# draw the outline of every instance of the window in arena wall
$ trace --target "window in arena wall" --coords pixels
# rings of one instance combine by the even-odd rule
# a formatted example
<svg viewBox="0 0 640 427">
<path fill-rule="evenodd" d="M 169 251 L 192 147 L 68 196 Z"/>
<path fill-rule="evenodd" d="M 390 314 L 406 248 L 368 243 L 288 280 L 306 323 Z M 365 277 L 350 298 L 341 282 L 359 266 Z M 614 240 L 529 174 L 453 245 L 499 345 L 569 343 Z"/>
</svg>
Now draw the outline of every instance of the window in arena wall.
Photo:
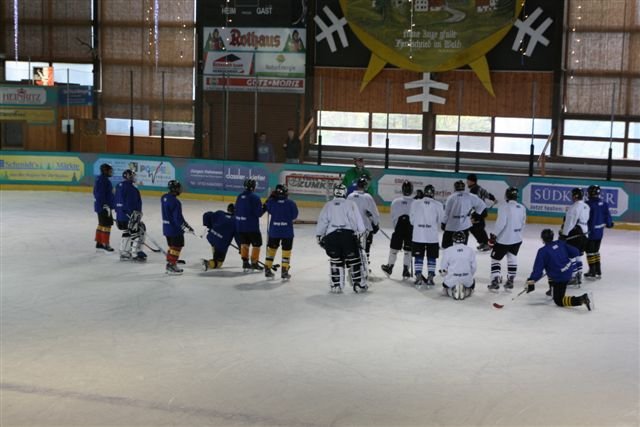
<svg viewBox="0 0 640 427">
<path fill-rule="evenodd" d="M 59 84 L 67 83 L 67 70 L 69 70 L 69 83 L 74 84 L 88 86 L 93 86 L 93 64 L 71 63 L 52 63 L 54 74 L 54 81 Z M 33 67 L 48 67 L 50 63 L 42 62 L 14 61 L 6 61 L 5 66 L 5 81 L 12 82 L 28 81 L 33 79 Z"/>
<path fill-rule="evenodd" d="M 129 119 L 122 119 L 106 118 L 106 133 L 113 135 L 129 135 L 131 122 Z M 150 128 L 149 121 L 145 120 L 133 120 L 134 136 L 150 136 Z"/>
<path fill-rule="evenodd" d="M 460 131 L 462 132 L 491 133 L 491 117 L 469 116 L 460 116 Z M 458 129 L 458 116 L 444 115 L 438 115 L 436 118 L 436 131 L 449 131 L 456 132 Z"/>
<path fill-rule="evenodd" d="M 398 130 L 410 130 L 421 131 L 423 124 L 423 116 L 420 114 L 389 114 L 389 129 Z M 387 126 L 387 114 L 383 113 L 372 113 L 372 128 L 379 130 L 386 130 Z"/>
<path fill-rule="evenodd" d="M 530 153 L 531 138 L 506 137 L 496 136 L 494 138 L 494 152 L 504 154 L 518 154 L 529 155 Z M 546 143 L 547 139 L 534 138 L 534 155 L 540 155 Z M 546 155 L 549 155 L 549 148 L 547 147 Z"/>
<path fill-rule="evenodd" d="M 609 138 L 611 134 L 611 121 L 572 120 L 564 120 L 564 136 L 598 137 Z M 619 121 L 614 121 L 613 130 L 613 138 L 624 138 L 625 126 L 625 122 Z"/>
<path fill-rule="evenodd" d="M 368 147 L 369 143 L 368 132 L 354 131 L 327 130 L 323 129 L 321 134 L 322 136 L 322 144 L 328 146 L 364 147 Z"/>
<path fill-rule="evenodd" d="M 332 127 L 339 128 L 369 128 L 369 113 L 363 112 L 350 112 L 328 111 L 318 112 L 317 122 L 323 129 L 327 127 L 332 128 Z"/>
<path fill-rule="evenodd" d="M 164 122 L 165 133 L 165 137 L 194 138 L 194 130 L 195 126 L 194 123 L 178 122 Z M 162 121 L 151 121 L 151 136 L 161 136 Z"/>
<path fill-rule="evenodd" d="M 520 134 L 531 135 L 532 119 L 530 118 L 495 117 L 494 132 L 497 134 Z M 534 135 L 543 135 L 548 136 L 551 132 L 551 119 L 544 119 L 535 119 L 534 126 Z"/>
<path fill-rule="evenodd" d="M 460 150 L 467 152 L 474 152 L 487 153 L 491 152 L 491 136 L 480 136 L 464 135 L 460 134 Z M 450 135 L 436 134 L 435 141 L 435 150 L 455 151 L 456 147 L 457 135 Z"/>
<path fill-rule="evenodd" d="M 421 134 L 409 133 L 393 133 L 389 132 L 389 142 L 390 148 L 417 150 L 422 149 L 422 138 Z M 372 132 L 372 147 L 379 148 L 386 148 L 386 142 L 387 132 Z"/>
<path fill-rule="evenodd" d="M 563 156 L 568 157 L 591 158 L 608 158 L 609 141 L 580 140 L 564 139 L 563 143 Z M 620 142 L 615 142 L 611 145 L 613 149 L 612 154 L 613 159 L 624 159 L 624 143 Z"/>
</svg>

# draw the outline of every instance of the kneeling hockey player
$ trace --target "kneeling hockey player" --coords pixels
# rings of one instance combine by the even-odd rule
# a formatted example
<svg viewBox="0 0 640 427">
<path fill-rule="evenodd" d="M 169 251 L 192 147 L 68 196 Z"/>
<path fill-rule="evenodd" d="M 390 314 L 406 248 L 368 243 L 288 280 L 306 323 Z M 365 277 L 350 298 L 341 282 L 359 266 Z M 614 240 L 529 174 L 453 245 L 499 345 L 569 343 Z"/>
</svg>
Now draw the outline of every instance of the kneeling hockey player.
<svg viewBox="0 0 640 427">
<path fill-rule="evenodd" d="M 167 274 L 182 274 L 183 270 L 177 266 L 177 264 L 181 251 L 184 246 L 184 235 L 185 231 L 193 233 L 193 229 L 185 220 L 182 214 L 182 208 L 181 203 L 178 198 L 182 191 L 181 183 L 175 179 L 168 182 L 168 188 L 169 192 L 163 195 L 161 199 L 161 207 L 163 227 L 163 234 L 166 238 L 168 244 L 166 271 Z"/>
<path fill-rule="evenodd" d="M 545 271 L 549 280 L 554 301 L 558 306 L 562 307 L 586 305 L 587 309 L 591 311 L 591 301 L 587 293 L 580 296 L 565 296 L 567 286 L 572 277 L 576 268 L 574 259 L 580 256 L 578 249 L 560 240 L 554 242 L 554 234 L 552 230 L 548 229 L 544 229 L 541 233 L 541 238 L 544 244 L 544 246 L 538 250 L 535 260 L 533 270 L 527 281 L 527 293 L 535 291 L 535 283 L 542 278 Z"/>
<path fill-rule="evenodd" d="M 466 245 L 467 236 L 461 230 L 453 233 L 452 237 L 453 245 L 444 250 L 441 265 L 440 273 L 444 276 L 443 291 L 449 296 L 455 299 L 460 300 L 464 299 L 472 294 L 475 287 L 474 275 L 477 267 L 476 260 L 476 254 L 471 248 Z"/>
<path fill-rule="evenodd" d="M 265 262 L 265 276 L 272 279 L 274 276 L 272 269 L 273 262 L 279 246 L 282 245 L 282 263 L 281 278 L 287 280 L 291 277 L 289 273 L 291 253 L 294 235 L 293 222 L 298 216 L 298 209 L 296 203 L 288 198 L 288 190 L 286 186 L 278 184 L 274 191 L 265 204 L 265 210 L 269 213 L 270 217 L 268 228 L 268 233 L 267 252 Z"/>
<path fill-rule="evenodd" d="M 115 200 L 115 205 L 117 228 L 123 231 L 120 247 L 120 259 L 142 262 L 146 261 L 147 256 L 142 249 L 144 242 L 146 229 L 145 224 L 141 221 L 142 215 L 142 202 L 139 190 L 135 187 L 135 174 L 132 170 L 128 169 L 122 173 L 123 180 L 116 185 Z"/>
<path fill-rule="evenodd" d="M 413 202 L 411 206 L 410 215 L 410 221 L 413 227 L 412 234 L 412 252 L 415 263 L 415 285 L 419 287 L 423 285 L 434 286 L 434 280 L 436 265 L 436 261 L 439 256 L 438 229 L 443 219 L 444 213 L 442 203 L 434 199 L 435 193 L 435 188 L 431 185 L 426 185 L 424 191 L 424 197 Z M 427 278 L 422 275 L 425 252 L 427 257 L 427 269 L 428 273 Z"/>
<path fill-rule="evenodd" d="M 319 216 L 316 228 L 316 236 L 319 245 L 324 248 L 330 259 L 330 280 L 332 292 L 341 292 L 345 284 L 345 267 L 350 269 L 354 292 L 366 291 L 368 287 L 366 280 L 363 276 L 363 272 L 361 243 L 359 237 L 364 234 L 366 230 L 361 216 L 355 203 L 346 199 L 346 186 L 339 184 L 334 186 L 333 193 L 334 199 L 325 204 Z"/>
<path fill-rule="evenodd" d="M 388 263 L 381 266 L 382 270 L 388 275 L 391 275 L 399 251 L 404 249 L 403 270 L 402 277 L 405 279 L 411 277 L 410 267 L 412 262 L 411 257 L 411 246 L 413 229 L 410 220 L 409 216 L 412 204 L 414 200 L 412 196 L 413 190 L 413 184 L 407 180 L 402 183 L 402 196 L 393 200 L 391 204 L 391 215 L 394 231 L 391 236 Z"/>
<path fill-rule="evenodd" d="M 208 231 L 207 235 L 207 239 L 211 246 L 213 258 L 208 260 L 203 258 L 202 262 L 204 271 L 221 268 L 225 259 L 229 247 L 236 234 L 236 228 L 234 212 L 234 204 L 229 204 L 226 211 L 219 210 L 215 212 L 210 211 L 203 214 L 203 226 L 207 227 Z"/>
</svg>

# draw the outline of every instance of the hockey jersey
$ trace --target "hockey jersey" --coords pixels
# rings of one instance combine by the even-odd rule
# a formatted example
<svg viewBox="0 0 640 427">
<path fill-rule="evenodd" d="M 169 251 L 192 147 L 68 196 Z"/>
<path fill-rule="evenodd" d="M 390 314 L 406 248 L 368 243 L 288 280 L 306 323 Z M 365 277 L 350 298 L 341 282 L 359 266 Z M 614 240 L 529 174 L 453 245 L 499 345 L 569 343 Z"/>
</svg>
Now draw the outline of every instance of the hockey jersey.
<svg viewBox="0 0 640 427">
<path fill-rule="evenodd" d="M 103 210 L 103 206 L 107 205 L 111 209 L 115 208 L 113 190 L 113 186 L 107 175 L 101 174 L 95 181 L 93 190 L 94 198 L 94 210 L 97 214 Z"/>
<path fill-rule="evenodd" d="M 346 199 L 355 203 L 359 211 L 365 226 L 368 231 L 374 230 L 372 224 L 379 224 L 379 212 L 372 196 L 369 194 L 362 191 L 357 191 L 350 194 Z"/>
<path fill-rule="evenodd" d="M 181 203 L 175 194 L 167 193 L 161 197 L 161 208 L 163 228 L 163 235 L 169 237 L 179 236 L 184 234 L 183 227 L 185 220 L 182 214 L 182 210 Z"/>
<path fill-rule="evenodd" d="M 438 231 L 443 220 L 444 215 L 444 211 L 442 203 L 429 197 L 425 197 L 414 201 L 411 206 L 410 213 L 410 221 L 413 227 L 413 232 L 412 241 L 419 243 L 438 243 Z"/>
<path fill-rule="evenodd" d="M 579 226 L 583 233 L 588 233 L 588 228 L 589 214 L 590 208 L 584 201 L 578 200 L 569 207 L 566 213 L 563 226 L 561 230 L 561 234 L 568 236 L 571 231 L 574 227 Z"/>
<path fill-rule="evenodd" d="M 465 287 L 470 287 L 474 281 L 474 277 L 477 267 L 475 251 L 466 245 L 457 243 L 447 248 L 443 251 L 440 269 L 447 271 L 443 282 L 449 287 L 455 286 L 461 282 Z"/>
<path fill-rule="evenodd" d="M 413 196 L 404 196 L 396 198 L 392 201 L 390 209 L 391 217 L 394 228 L 394 230 L 396 226 L 400 217 L 407 216 L 407 218 L 410 214 L 411 207 L 414 200 Z"/>
<path fill-rule="evenodd" d="M 528 280 L 538 281 L 542 278 L 545 270 L 549 279 L 558 282 L 568 282 L 574 275 L 577 267 L 576 262 L 580 256 L 578 249 L 561 241 L 555 241 L 547 243 L 541 248 L 537 252 L 534 264 L 533 270 Z"/>
<path fill-rule="evenodd" d="M 208 227 L 207 239 L 209 242 L 217 251 L 226 252 L 236 234 L 236 223 L 234 215 L 224 211 L 219 210 L 215 212 L 206 212 L 203 216 L 203 226 Z"/>
<path fill-rule="evenodd" d="M 298 209 L 295 202 L 287 198 L 278 198 L 270 197 L 266 203 L 266 211 L 271 215 L 268 230 L 268 236 L 274 238 L 293 238 L 294 236 L 293 222 L 298 216 Z"/>
<path fill-rule="evenodd" d="M 260 232 L 259 223 L 259 218 L 263 215 L 262 203 L 259 197 L 251 191 L 246 190 L 238 196 L 236 200 L 235 207 L 236 228 L 238 232 L 242 233 L 247 232 Z"/>
<path fill-rule="evenodd" d="M 522 234 L 526 221 L 526 210 L 524 206 L 514 200 L 509 200 L 498 205 L 497 217 L 494 232 L 496 236 L 496 242 L 505 245 L 509 245 L 522 242 Z"/>
<path fill-rule="evenodd" d="M 612 227 L 613 224 L 608 204 L 600 198 L 589 198 L 587 202 L 590 209 L 589 214 L 588 227 L 589 237 L 588 235 L 589 240 L 601 240 L 603 237 L 605 227 Z"/>
<path fill-rule="evenodd" d="M 139 190 L 136 187 L 132 181 L 124 180 L 117 184 L 115 194 L 115 200 L 116 220 L 119 222 L 128 222 L 130 216 L 133 211 L 142 212 L 142 202 Z"/>
<path fill-rule="evenodd" d="M 462 231 L 471 228 L 471 220 L 470 218 L 472 213 L 482 214 L 486 207 L 485 203 L 476 195 L 462 191 L 456 191 L 448 197 L 445 203 L 445 208 L 442 222 L 446 224 L 445 230 L 450 231 Z"/>
<path fill-rule="evenodd" d="M 319 215 L 316 228 L 316 235 L 323 237 L 339 229 L 351 230 L 357 234 L 361 234 L 365 232 L 366 228 L 363 221 L 357 206 L 353 201 L 340 198 L 335 198 L 325 204 Z"/>
<path fill-rule="evenodd" d="M 485 189 L 477 184 L 475 184 L 469 187 L 469 192 L 477 196 L 484 202 L 488 199 L 493 202 L 497 201 L 495 197 Z M 479 219 L 487 216 L 487 210 L 485 209 L 482 213 L 478 211 L 473 213 L 472 216 L 474 219 L 479 220 Z"/>
</svg>

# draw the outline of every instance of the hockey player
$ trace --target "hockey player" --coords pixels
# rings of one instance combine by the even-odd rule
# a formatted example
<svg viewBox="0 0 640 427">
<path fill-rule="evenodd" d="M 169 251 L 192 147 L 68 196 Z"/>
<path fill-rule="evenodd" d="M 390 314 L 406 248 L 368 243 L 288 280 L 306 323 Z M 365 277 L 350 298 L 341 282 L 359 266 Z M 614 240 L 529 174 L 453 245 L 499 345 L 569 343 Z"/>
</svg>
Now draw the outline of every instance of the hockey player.
<svg viewBox="0 0 640 427">
<path fill-rule="evenodd" d="M 120 259 L 142 262 L 146 261 L 147 256 L 141 248 L 144 243 L 146 227 L 141 220 L 142 216 L 142 201 L 139 190 L 135 187 L 135 172 L 127 168 L 122 174 L 123 180 L 117 184 L 115 194 L 115 204 L 117 227 L 123 231 L 120 247 Z"/>
<path fill-rule="evenodd" d="M 291 277 L 289 273 L 291 253 L 294 235 L 293 222 L 298 216 L 298 209 L 296 203 L 288 198 L 288 190 L 286 186 L 278 184 L 274 191 L 265 204 L 265 210 L 270 214 L 270 221 L 268 227 L 268 233 L 267 252 L 265 262 L 265 276 L 272 279 L 274 276 L 272 269 L 273 262 L 279 246 L 282 245 L 282 263 L 281 278 L 287 281 Z"/>
<path fill-rule="evenodd" d="M 599 186 L 595 185 L 591 185 L 588 189 L 588 199 L 587 203 L 590 209 L 589 213 L 588 228 L 588 236 L 586 244 L 586 253 L 589 270 L 584 276 L 591 279 L 601 279 L 601 263 L 599 251 L 604 232 L 604 228 L 611 228 L 615 225 L 613 224 L 608 204 L 600 198 L 601 190 Z"/>
<path fill-rule="evenodd" d="M 324 248 L 330 259 L 330 268 L 331 292 L 340 293 L 345 286 L 345 267 L 350 269 L 354 293 L 368 290 L 366 279 L 362 276 L 363 270 L 359 238 L 366 230 L 363 220 L 355 203 L 346 199 L 346 187 L 342 184 L 336 184 L 333 190 L 334 199 L 326 203 L 320 213 L 316 228 L 316 236 L 319 245 Z"/>
<path fill-rule="evenodd" d="M 387 275 L 391 275 L 399 251 L 404 249 L 403 271 L 402 275 L 403 279 L 411 277 L 410 267 L 412 262 L 411 257 L 411 247 L 413 230 L 409 216 L 412 204 L 414 200 L 412 196 L 413 190 L 413 185 L 410 181 L 406 180 L 401 185 L 402 197 L 397 198 L 392 201 L 390 210 L 394 231 L 391 236 L 390 243 L 390 251 L 387 265 L 383 264 L 381 268 Z"/>
<path fill-rule="evenodd" d="M 505 202 L 499 205 L 494 232 L 491 239 L 495 241 L 491 255 L 491 284 L 488 286 L 489 290 L 497 291 L 502 280 L 501 271 L 501 261 L 506 254 L 507 256 L 507 280 L 504 286 L 508 290 L 513 289 L 514 280 L 516 276 L 518 264 L 517 257 L 522 241 L 522 234 L 526 221 L 526 210 L 523 205 L 517 202 L 518 194 L 518 189 L 510 186 L 505 192 Z"/>
<path fill-rule="evenodd" d="M 248 272 L 252 270 L 260 271 L 264 268 L 258 264 L 262 244 L 262 238 L 259 226 L 259 219 L 264 213 L 261 200 L 254 192 L 256 187 L 256 181 L 253 179 L 246 179 L 244 183 L 245 190 L 237 197 L 235 205 L 236 227 L 241 244 L 240 249 L 244 272 Z"/>
<path fill-rule="evenodd" d="M 166 238 L 168 246 L 166 258 L 167 262 L 166 267 L 166 273 L 175 275 L 182 274 L 183 270 L 177 266 L 177 264 L 181 251 L 184 246 L 184 233 L 187 232 L 193 233 L 193 229 L 185 220 L 183 216 L 181 203 L 178 198 L 182 191 L 182 187 L 180 182 L 176 180 L 170 180 L 168 183 L 168 193 L 164 194 L 161 199 L 161 208 L 163 227 L 163 234 Z"/>
<path fill-rule="evenodd" d="M 485 203 L 477 196 L 473 194 L 465 192 L 465 185 L 463 181 L 459 180 L 454 183 L 454 192 L 447 199 L 445 203 L 445 210 L 442 222 L 442 228 L 444 232 L 442 240 L 442 248 L 445 249 L 452 245 L 452 234 L 457 231 L 462 231 L 468 239 L 469 231 L 472 225 L 470 217 L 473 212 L 482 215 L 486 207 Z"/>
<path fill-rule="evenodd" d="M 356 191 L 348 195 L 347 199 L 353 201 L 357 206 L 366 228 L 367 229 L 365 237 L 365 250 L 368 261 L 370 258 L 370 250 L 372 243 L 374 233 L 375 235 L 379 230 L 379 212 L 372 196 L 366 192 L 368 187 L 369 181 L 365 178 L 360 178 L 357 182 L 357 187 Z"/>
<path fill-rule="evenodd" d="M 586 293 L 580 296 L 565 296 L 567 286 L 572 277 L 572 273 L 576 266 L 572 259 L 579 256 L 579 251 L 574 247 L 565 243 L 564 241 L 554 241 L 554 234 L 552 230 L 548 229 L 544 229 L 541 233 L 541 238 L 544 244 L 544 246 L 538 250 L 535 260 L 533 270 L 527 281 L 527 294 L 535 290 L 535 283 L 543 277 L 543 271 L 546 272 L 552 291 L 553 298 L 556 305 L 562 307 L 586 305 L 587 309 L 591 311 L 591 301 L 589 297 Z"/>
<path fill-rule="evenodd" d="M 452 237 L 453 245 L 444 250 L 441 262 L 440 274 L 444 277 L 443 286 L 443 290 L 445 294 L 457 300 L 461 300 L 471 295 L 475 287 L 474 275 L 477 268 L 475 252 L 465 244 L 467 237 L 463 231 L 458 231 L 453 233 Z"/>
<path fill-rule="evenodd" d="M 410 221 L 413 227 L 412 236 L 412 253 L 414 257 L 415 265 L 415 285 L 419 287 L 425 284 L 429 286 L 433 286 L 436 266 L 436 261 L 439 256 L 438 231 L 439 224 L 443 221 L 444 212 L 442 203 L 434 199 L 435 193 L 435 188 L 431 185 L 426 185 L 424 189 L 424 198 L 414 201 L 411 206 L 410 213 Z M 425 253 L 427 257 L 427 268 L 428 272 L 426 280 L 422 273 Z"/>
<path fill-rule="evenodd" d="M 94 200 L 94 210 L 97 214 L 98 218 L 98 224 L 95 235 L 96 249 L 101 249 L 112 253 L 114 250 L 110 245 L 110 232 L 113 225 L 113 219 L 111 211 L 114 207 L 114 199 L 112 182 L 108 179 L 113 175 L 113 169 L 111 165 L 105 163 L 100 165 L 100 176 L 95 181 L 93 190 Z"/>
<path fill-rule="evenodd" d="M 586 247 L 589 216 L 590 207 L 583 201 L 584 195 L 583 190 L 579 188 L 574 188 L 571 192 L 573 203 L 567 210 L 562 227 L 560 231 L 560 240 L 566 240 L 568 244 L 578 249 L 580 256 L 577 263 L 577 273 L 575 279 L 575 284 L 581 284 L 582 270 L 583 265 L 581 259 Z"/>
<path fill-rule="evenodd" d="M 203 214 L 203 224 L 208 230 L 207 239 L 211 246 L 213 255 L 212 259 L 203 259 L 202 263 L 204 271 L 221 268 L 225 260 L 228 249 L 236 235 L 236 230 L 235 211 L 234 204 L 229 204 L 226 211 L 220 210 L 213 212 L 210 211 Z"/>
<path fill-rule="evenodd" d="M 485 220 L 487 213 L 486 208 L 483 213 L 477 212 L 472 212 L 471 219 L 472 225 L 470 230 L 471 234 L 475 237 L 478 243 L 477 249 L 481 251 L 489 251 L 491 248 L 488 243 L 489 239 L 485 227 L 486 227 Z M 495 205 L 496 199 L 493 195 L 477 184 L 477 178 L 476 174 L 469 174 L 467 177 L 467 187 L 469 188 L 469 192 L 477 196 L 486 204 L 486 199 L 490 200 Z"/>
</svg>

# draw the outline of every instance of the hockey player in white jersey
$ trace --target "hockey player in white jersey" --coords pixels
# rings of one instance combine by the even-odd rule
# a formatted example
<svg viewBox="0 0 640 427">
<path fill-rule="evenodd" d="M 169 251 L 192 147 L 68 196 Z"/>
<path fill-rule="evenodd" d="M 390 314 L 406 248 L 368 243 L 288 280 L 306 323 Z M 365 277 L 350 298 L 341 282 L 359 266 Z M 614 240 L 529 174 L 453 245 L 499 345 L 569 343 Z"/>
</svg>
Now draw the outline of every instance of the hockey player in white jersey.
<svg viewBox="0 0 640 427">
<path fill-rule="evenodd" d="M 394 231 L 391 236 L 390 243 L 390 251 L 387 265 L 383 264 L 381 268 L 387 275 L 391 275 L 398 253 L 401 249 L 404 251 L 403 268 L 402 276 L 404 280 L 411 277 L 410 271 L 412 251 L 412 227 L 409 216 L 411 207 L 414 200 L 412 195 L 413 191 L 413 185 L 410 181 L 406 180 L 401 185 L 402 197 L 397 198 L 392 201 L 390 210 Z"/>
<path fill-rule="evenodd" d="M 326 203 L 321 211 L 317 222 L 316 233 L 318 244 L 323 247 L 330 258 L 330 274 L 331 292 L 341 293 L 345 283 L 345 267 L 350 269 L 353 288 L 356 293 L 366 291 L 368 287 L 363 272 L 362 260 L 360 256 L 360 243 L 359 238 L 366 230 L 364 223 L 355 203 L 346 199 L 347 189 L 343 184 L 334 185 L 333 191 L 334 199 Z"/>
<path fill-rule="evenodd" d="M 357 187 L 355 191 L 348 195 L 347 200 L 353 201 L 357 206 L 363 220 L 366 229 L 365 242 L 365 250 L 368 261 L 370 258 L 370 250 L 372 243 L 373 235 L 379 231 L 379 223 L 380 215 L 374 200 L 372 196 L 367 191 L 369 181 L 365 178 L 361 177 L 357 182 Z"/>
<path fill-rule="evenodd" d="M 580 254 L 577 263 L 577 274 L 571 284 L 581 284 L 582 272 L 582 257 L 586 248 L 590 207 L 583 201 L 584 195 L 583 190 L 579 188 L 573 188 L 571 192 L 573 203 L 567 210 L 562 227 L 560 231 L 560 240 L 566 240 L 566 243 L 577 248 Z"/>
<path fill-rule="evenodd" d="M 452 236 L 453 246 L 446 248 L 443 252 L 440 271 L 441 275 L 444 276 L 443 288 L 443 292 L 447 295 L 457 300 L 461 300 L 471 295 L 475 287 L 474 275 L 477 268 L 475 251 L 467 246 L 465 233 L 461 231 L 456 231 Z"/>
<path fill-rule="evenodd" d="M 461 230 L 465 236 L 465 243 L 466 245 L 471 225 L 471 216 L 473 213 L 482 214 L 486 208 L 486 204 L 477 196 L 473 194 L 465 192 L 465 183 L 460 180 L 454 183 L 454 193 L 449 196 L 445 203 L 445 210 L 442 222 L 444 232 L 442 240 L 442 247 L 445 249 L 451 246 L 453 233 Z"/>
<path fill-rule="evenodd" d="M 415 285 L 419 287 L 425 284 L 429 286 L 433 286 L 436 266 L 436 261 L 439 256 L 438 229 L 443 220 L 444 211 L 442 203 L 434 199 L 435 193 L 435 188 L 431 185 L 426 185 L 424 191 L 424 198 L 415 200 L 411 206 L 410 215 L 410 221 L 413 227 L 412 242 L 412 251 L 415 263 Z M 422 275 L 425 252 L 427 256 L 427 269 L 428 273 L 426 278 Z"/>
<path fill-rule="evenodd" d="M 517 257 L 522 241 L 522 234 L 526 221 L 526 210 L 523 205 L 517 202 L 518 194 L 518 189 L 510 186 L 505 193 L 505 202 L 499 205 L 497 215 L 494 232 L 490 235 L 495 242 L 491 254 L 491 283 L 488 287 L 490 291 L 495 291 L 499 290 L 499 285 L 502 281 L 501 268 L 501 260 L 507 255 L 507 280 L 504 286 L 505 289 L 509 290 L 513 289 L 514 280 L 516 276 L 518 264 Z"/>
</svg>

